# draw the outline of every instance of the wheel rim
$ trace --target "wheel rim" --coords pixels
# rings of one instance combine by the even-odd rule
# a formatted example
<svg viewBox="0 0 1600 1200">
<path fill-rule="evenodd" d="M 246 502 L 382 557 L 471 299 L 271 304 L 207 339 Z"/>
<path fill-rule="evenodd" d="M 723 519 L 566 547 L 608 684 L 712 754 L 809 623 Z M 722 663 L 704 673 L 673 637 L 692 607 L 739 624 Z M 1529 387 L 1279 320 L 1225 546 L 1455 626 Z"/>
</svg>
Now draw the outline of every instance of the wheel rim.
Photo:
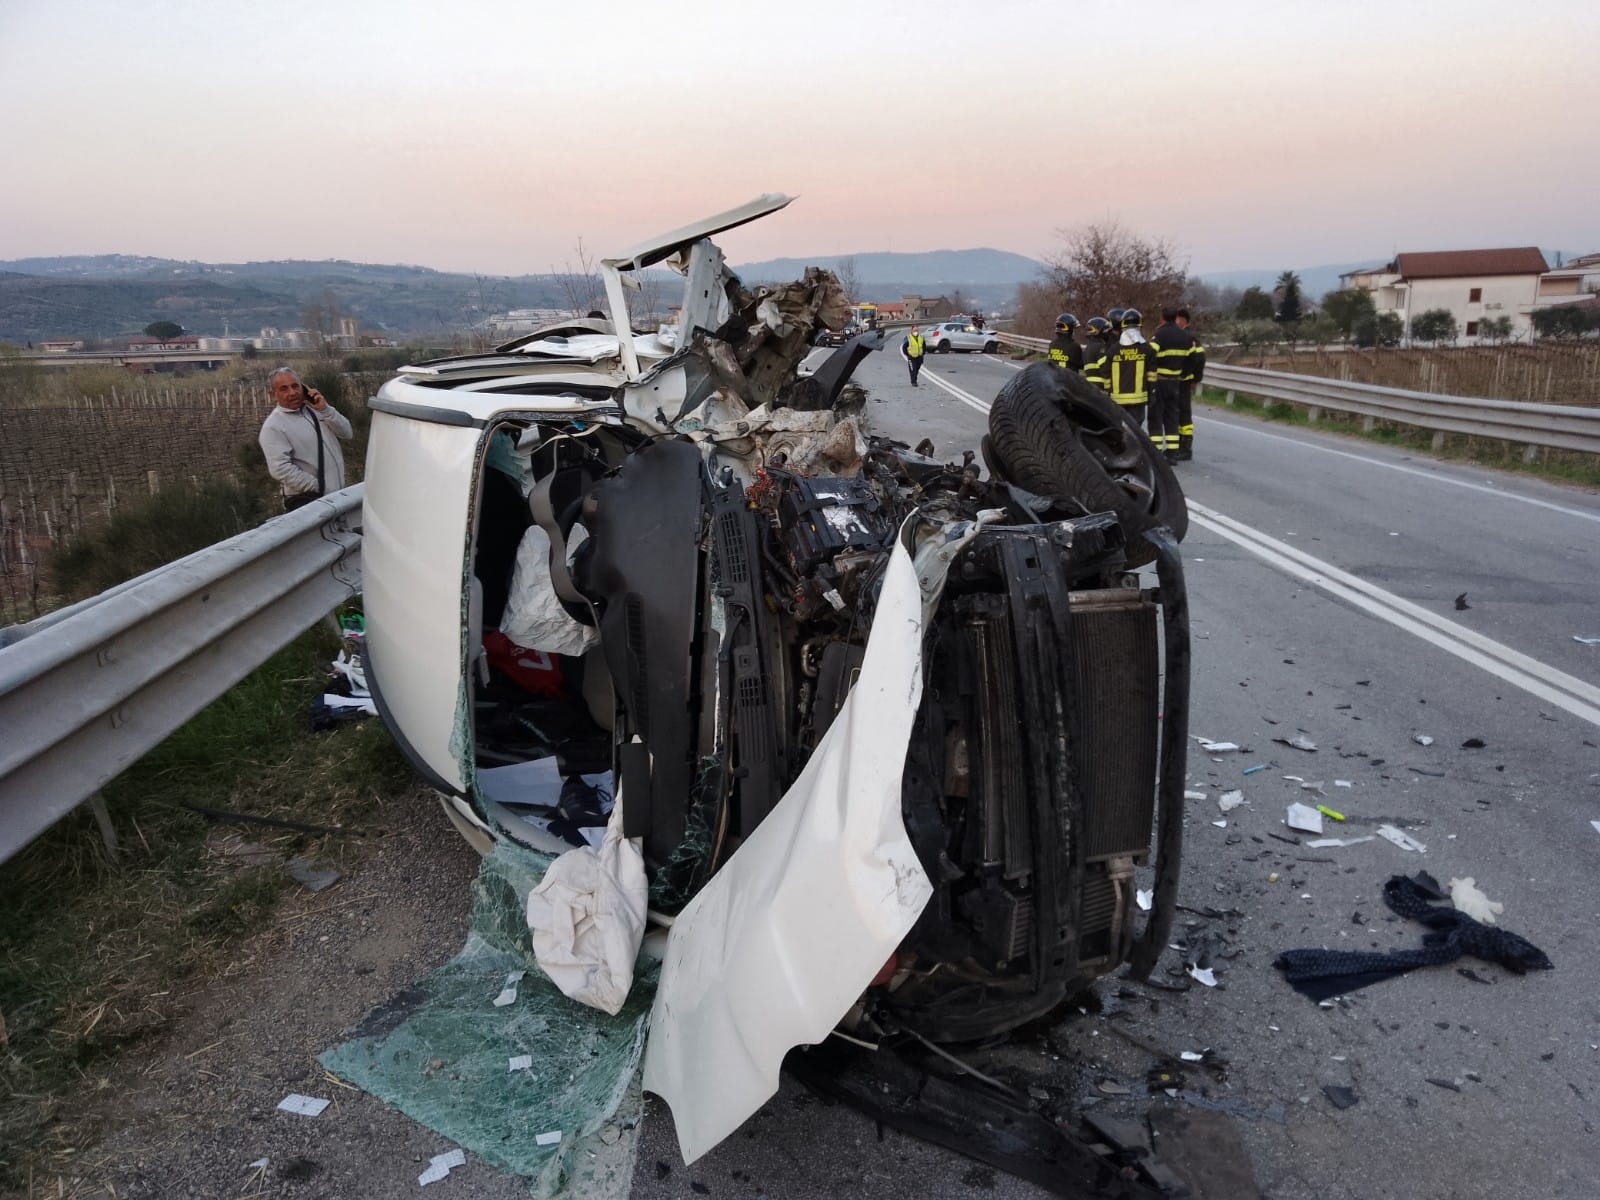
<svg viewBox="0 0 1600 1200">
<path fill-rule="evenodd" d="M 1065 401 L 1067 417 L 1077 431 L 1081 442 L 1113 481 L 1147 514 L 1154 516 L 1157 510 L 1157 495 L 1160 483 L 1150 454 L 1132 429 L 1124 424 L 1109 425 L 1098 413 L 1074 403 L 1069 396 Z"/>
</svg>

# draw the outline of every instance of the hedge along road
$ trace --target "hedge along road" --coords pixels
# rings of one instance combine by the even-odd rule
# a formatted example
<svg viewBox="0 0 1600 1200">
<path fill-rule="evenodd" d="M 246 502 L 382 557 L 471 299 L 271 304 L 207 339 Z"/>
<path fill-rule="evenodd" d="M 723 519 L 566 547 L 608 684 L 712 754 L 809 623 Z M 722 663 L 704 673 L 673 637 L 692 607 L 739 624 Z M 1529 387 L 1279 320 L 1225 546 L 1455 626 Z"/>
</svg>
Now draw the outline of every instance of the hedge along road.
<svg viewBox="0 0 1600 1200">
<path fill-rule="evenodd" d="M 1139 1037 L 1170 1051 L 1210 1049 L 1233 1063 L 1228 1081 L 1213 1092 L 1258 1106 L 1283 1104 L 1286 1118 L 1238 1122 L 1264 1191 L 1280 1198 L 1600 1194 L 1593 1078 L 1600 1061 L 1597 936 L 1600 797 L 1600 649 L 1572 639 L 1600 635 L 1593 585 L 1600 577 L 1600 503 L 1584 492 L 1447 465 L 1312 433 L 1282 433 L 1199 409 L 1195 461 L 1177 466 L 1193 507 L 1185 554 L 1195 633 L 1194 733 L 1249 746 L 1249 753 L 1190 753 L 1190 785 L 1208 798 L 1190 803 L 1182 904 L 1243 914 L 1223 921 L 1195 917 L 1187 936 L 1220 939 L 1219 989 L 1197 988 L 1130 1022 Z M 1290 990 L 1270 964 L 1280 950 L 1299 947 L 1390 950 L 1420 945 L 1421 926 L 1391 917 L 1379 898 L 1385 878 L 1423 869 L 1446 881 L 1468 876 L 1505 909 L 1500 922 L 1547 951 L 1557 969 L 1520 978 L 1474 959 L 1413 972 L 1322 1009 Z M 987 355 L 933 356 L 913 392 L 893 351 L 862 365 L 873 429 L 911 442 L 931 436 L 941 458 L 978 445 L 989 401 L 1017 368 Z M 1381 839 L 1332 849 L 1285 845 L 1284 806 L 1301 799 L 1346 814 L 1326 835 L 1366 838 L 1383 822 L 1403 826 L 1427 851 L 1411 854 Z M 1353 1088 L 1359 1103 L 1338 1111 L 1320 1090 L 1326 1085 Z M 1302 731 L 1318 746 L 1312 753 L 1274 742 Z M 1247 803 L 1224 815 L 1215 799 L 1240 788 Z M 1142 1062 L 1106 1054 L 1107 1070 L 1140 1071 Z M 1079 1047 L 1094 1028 L 1063 1031 Z M 1183 956 L 1169 951 L 1157 976 Z"/>
</svg>

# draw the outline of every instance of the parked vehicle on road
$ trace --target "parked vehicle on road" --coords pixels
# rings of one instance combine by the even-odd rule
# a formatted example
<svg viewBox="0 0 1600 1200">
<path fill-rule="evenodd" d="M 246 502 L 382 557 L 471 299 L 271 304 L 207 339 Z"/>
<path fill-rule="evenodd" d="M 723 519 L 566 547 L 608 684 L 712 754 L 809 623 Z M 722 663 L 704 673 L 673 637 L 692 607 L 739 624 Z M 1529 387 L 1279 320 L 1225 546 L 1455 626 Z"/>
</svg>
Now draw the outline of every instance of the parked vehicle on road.
<svg viewBox="0 0 1600 1200">
<path fill-rule="evenodd" d="M 944 321 L 926 328 L 924 334 L 930 350 L 940 352 L 960 351 L 993 353 L 998 350 L 999 344 L 993 330 L 978 328 L 965 321 Z"/>
<path fill-rule="evenodd" d="M 613 779 L 623 835 L 642 853 L 652 914 L 672 926 L 645 1057 L 645 1085 L 670 1100 L 690 1159 L 745 1119 L 785 1051 L 844 1022 L 858 1039 L 904 1029 L 933 1042 L 991 1037 L 1033 1019 L 1124 962 L 1146 973 L 1165 944 L 1175 901 L 1182 820 L 1188 648 L 1181 561 L 1159 514 L 1075 495 L 1083 477 L 1018 486 L 974 460 L 940 461 L 864 431 L 849 375 L 879 335 L 856 337 L 807 377 L 796 371 L 820 330 L 844 326 L 847 308 L 835 278 L 821 270 L 784 287 L 748 289 L 723 266 L 712 235 L 784 208 L 789 198 L 769 195 L 603 262 L 609 316 L 560 322 L 495 350 L 407 366 L 374 397 L 363 527 L 368 680 L 384 720 L 461 831 L 483 852 L 504 838 L 543 847 L 598 823 L 592 780 Z M 634 332 L 622 276 L 664 263 L 689 279 L 677 329 Z M 559 777 L 559 793 L 536 803 L 508 792 L 496 772 L 546 761 Z M 1135 873 L 1151 869 L 1152 913 L 1141 921 Z M 945 349 L 968 331 L 947 322 L 935 327 Z M 1129 573 L 1141 561 L 1156 563 L 1155 579 Z"/>
</svg>

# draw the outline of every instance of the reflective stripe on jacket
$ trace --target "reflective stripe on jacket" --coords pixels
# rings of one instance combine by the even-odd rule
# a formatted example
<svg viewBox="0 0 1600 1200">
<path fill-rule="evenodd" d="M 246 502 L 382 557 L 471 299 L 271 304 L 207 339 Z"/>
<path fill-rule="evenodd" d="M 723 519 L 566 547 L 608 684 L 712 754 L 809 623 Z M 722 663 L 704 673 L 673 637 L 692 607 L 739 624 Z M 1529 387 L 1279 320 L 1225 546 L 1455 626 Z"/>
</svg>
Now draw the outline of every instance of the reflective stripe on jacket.
<svg viewBox="0 0 1600 1200">
<path fill-rule="evenodd" d="M 1188 368 L 1188 359 L 1190 352 L 1196 344 L 1192 335 L 1174 324 L 1162 323 L 1148 341 L 1155 354 L 1154 372 L 1158 378 L 1176 380 L 1183 378 Z"/>
<path fill-rule="evenodd" d="M 925 340 L 921 335 L 913 334 L 907 337 L 903 350 L 908 357 L 920 357 L 924 355 L 925 349 Z"/>
<path fill-rule="evenodd" d="M 1108 389 L 1114 401 L 1122 405 L 1138 405 L 1147 403 L 1150 371 L 1153 356 L 1148 343 L 1137 342 L 1119 347 L 1107 359 Z"/>
</svg>

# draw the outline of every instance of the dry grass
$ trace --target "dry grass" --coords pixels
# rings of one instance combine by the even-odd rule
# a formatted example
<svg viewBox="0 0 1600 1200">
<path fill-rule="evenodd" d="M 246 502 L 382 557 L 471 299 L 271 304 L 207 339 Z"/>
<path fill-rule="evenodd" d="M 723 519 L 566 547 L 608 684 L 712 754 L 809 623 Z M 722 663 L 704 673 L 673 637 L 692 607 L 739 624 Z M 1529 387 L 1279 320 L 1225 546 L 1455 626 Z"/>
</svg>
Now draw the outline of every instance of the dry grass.
<svg viewBox="0 0 1600 1200">
<path fill-rule="evenodd" d="M 353 837 L 208 822 L 185 803 L 357 832 L 410 774 L 377 721 L 310 734 L 303 715 L 324 682 L 322 666 L 335 649 L 331 632 L 305 634 L 105 788 L 107 804 L 119 831 L 120 861 L 112 860 L 88 812 L 78 811 L 0 868 L 0 1012 L 6 1028 L 0 1047 L 0 1187 L 32 1188 L 31 1180 L 58 1178 L 96 1132 L 61 1117 L 74 1102 L 106 1086 L 107 1073 L 121 1052 L 161 1036 L 197 975 L 244 968 L 229 955 L 265 922 L 292 884 L 281 863 L 295 853 L 335 862 L 352 851 Z M 243 842 L 263 849 L 260 859 L 236 851 Z"/>
</svg>

